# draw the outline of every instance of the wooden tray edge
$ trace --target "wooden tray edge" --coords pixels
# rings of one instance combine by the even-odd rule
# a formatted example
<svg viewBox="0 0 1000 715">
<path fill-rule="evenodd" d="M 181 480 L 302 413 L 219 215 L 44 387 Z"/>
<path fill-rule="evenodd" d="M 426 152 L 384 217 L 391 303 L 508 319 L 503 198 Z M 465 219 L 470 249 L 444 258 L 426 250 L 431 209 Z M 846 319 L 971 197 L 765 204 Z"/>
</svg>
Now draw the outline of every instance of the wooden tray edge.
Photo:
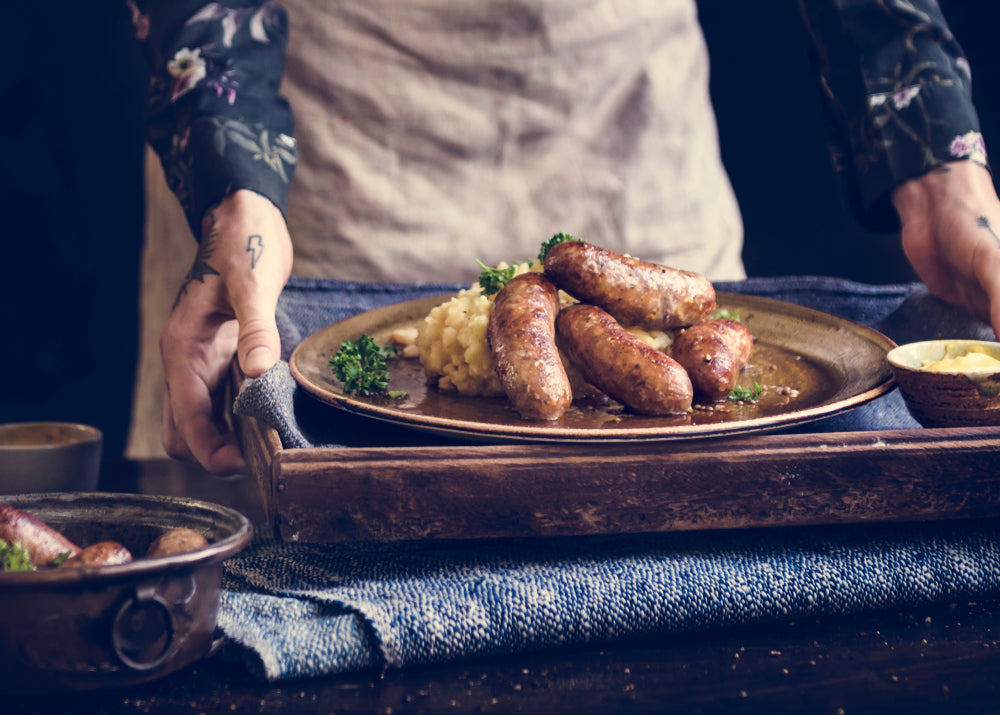
<svg viewBox="0 0 1000 715">
<path fill-rule="evenodd" d="M 257 479 L 268 520 L 281 540 L 309 542 L 378 541 L 526 536 L 530 537 L 787 526 L 1000 516 L 1000 475 L 994 465 L 1000 450 L 1000 427 L 752 435 L 687 442 L 581 445 L 510 444 L 411 447 L 284 449 L 275 430 L 249 417 L 233 418 L 250 468 Z M 234 369 L 237 388 L 244 378 Z"/>
</svg>

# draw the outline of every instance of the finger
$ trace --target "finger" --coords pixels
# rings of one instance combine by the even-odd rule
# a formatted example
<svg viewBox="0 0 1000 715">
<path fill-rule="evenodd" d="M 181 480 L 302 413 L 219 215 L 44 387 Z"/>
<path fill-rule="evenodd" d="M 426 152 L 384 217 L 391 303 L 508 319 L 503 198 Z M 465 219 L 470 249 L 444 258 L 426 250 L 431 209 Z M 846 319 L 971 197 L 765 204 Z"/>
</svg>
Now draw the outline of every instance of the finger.
<svg viewBox="0 0 1000 715">
<path fill-rule="evenodd" d="M 284 274 L 275 270 L 280 267 L 277 261 L 264 261 L 250 274 L 243 274 L 241 280 L 234 280 L 229 283 L 229 292 L 238 327 L 236 338 L 236 348 L 238 361 L 245 374 L 251 377 L 257 377 L 272 367 L 280 357 L 280 341 L 275 316 L 278 299 L 284 282 Z"/>
<path fill-rule="evenodd" d="M 169 321 L 161 338 L 161 348 L 167 385 L 161 431 L 165 448 L 175 458 L 196 461 L 213 474 L 227 474 L 243 470 L 245 466 L 237 441 L 228 425 L 220 417 L 221 401 L 213 399 L 213 389 L 224 385 L 228 366 L 232 360 L 236 326 L 234 321 L 227 322 L 193 340 L 183 332 L 193 326 L 188 322 L 181 320 L 176 323 Z"/>
<path fill-rule="evenodd" d="M 254 303 L 237 310 L 240 329 L 237 344 L 237 353 L 240 367 L 248 377 L 258 377 L 276 364 L 280 354 L 280 340 L 273 312 L 265 313 Z"/>
<path fill-rule="evenodd" d="M 180 434 L 173 417 L 169 396 L 169 385 L 166 385 L 162 409 L 161 422 L 161 441 L 168 456 L 174 459 L 195 462 L 194 458 Z"/>
<path fill-rule="evenodd" d="M 171 383 L 168 395 L 170 421 L 169 446 L 165 441 L 165 447 L 174 451 L 176 458 L 185 459 L 193 458 L 211 473 L 219 475 L 230 474 L 244 470 L 246 466 L 235 435 L 226 426 L 215 419 L 212 397 L 207 385 L 199 379 L 180 378 Z"/>
<path fill-rule="evenodd" d="M 990 232 L 990 239 L 985 248 L 976 255 L 974 267 L 977 280 L 986 297 L 985 305 L 981 311 L 985 319 L 989 320 L 996 336 L 1000 339 L 1000 239 L 991 227 Z"/>
</svg>

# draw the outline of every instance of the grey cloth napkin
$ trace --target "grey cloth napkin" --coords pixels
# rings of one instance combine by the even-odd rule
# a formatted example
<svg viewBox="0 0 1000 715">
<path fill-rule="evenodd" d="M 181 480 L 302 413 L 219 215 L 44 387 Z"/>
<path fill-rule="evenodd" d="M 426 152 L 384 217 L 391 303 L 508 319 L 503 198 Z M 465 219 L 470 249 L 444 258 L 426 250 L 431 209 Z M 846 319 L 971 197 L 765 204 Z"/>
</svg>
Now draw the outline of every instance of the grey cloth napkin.
<svg viewBox="0 0 1000 715">
<path fill-rule="evenodd" d="M 263 532 L 249 548 L 227 562 L 219 624 L 231 642 L 229 653 L 244 660 L 256 675 L 272 681 L 372 668 L 398 667 L 659 634 L 768 622 L 808 615 L 840 614 L 996 593 L 1000 588 L 1000 527 L 994 521 L 958 523 L 691 533 L 559 539 L 328 545 L 278 543 Z M 372 431 L 361 418 L 343 414 L 303 394 L 288 372 L 287 357 L 300 340 L 331 322 L 380 305 L 456 290 L 451 285 L 391 286 L 292 279 L 281 298 L 278 318 L 286 359 L 259 379 L 247 381 L 236 399 L 235 412 L 260 419 L 277 430 L 285 448 L 433 443 L 435 438 L 384 425 Z M 992 338 L 992 331 L 932 297 L 920 285 L 867 286 L 834 278 L 754 279 L 717 287 L 797 303 L 875 327 L 898 342 L 939 336 Z M 872 403 L 800 428 L 805 431 L 917 428 L 895 391 Z"/>
</svg>

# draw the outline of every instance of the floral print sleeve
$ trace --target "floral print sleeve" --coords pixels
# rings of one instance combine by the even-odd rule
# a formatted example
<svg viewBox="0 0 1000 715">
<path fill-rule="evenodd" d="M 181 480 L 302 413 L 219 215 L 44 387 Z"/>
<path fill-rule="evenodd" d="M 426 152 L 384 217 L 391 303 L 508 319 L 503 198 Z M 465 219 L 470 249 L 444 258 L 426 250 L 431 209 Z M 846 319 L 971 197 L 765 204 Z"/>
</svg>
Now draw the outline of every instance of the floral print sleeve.
<svg viewBox="0 0 1000 715">
<path fill-rule="evenodd" d="M 798 0 L 818 54 L 822 84 L 837 146 L 833 147 L 835 168 L 847 172 L 862 223 L 880 230 L 898 229 L 898 222 L 889 194 L 896 185 L 924 174 L 948 161 L 967 159 L 987 165 L 986 150 L 971 96 L 970 67 L 959 45 L 949 29 L 936 0 Z"/>
<path fill-rule="evenodd" d="M 287 102 L 279 95 L 288 27 L 285 10 L 274 2 L 211 2 L 183 0 L 126 0 L 132 11 L 137 33 L 150 67 L 151 75 L 147 106 L 147 138 L 162 161 L 168 184 L 181 202 L 195 236 L 200 239 L 202 218 L 208 209 L 231 192 L 248 188 L 270 199 L 284 213 L 287 209 L 289 185 L 296 162 L 292 112 Z"/>
</svg>

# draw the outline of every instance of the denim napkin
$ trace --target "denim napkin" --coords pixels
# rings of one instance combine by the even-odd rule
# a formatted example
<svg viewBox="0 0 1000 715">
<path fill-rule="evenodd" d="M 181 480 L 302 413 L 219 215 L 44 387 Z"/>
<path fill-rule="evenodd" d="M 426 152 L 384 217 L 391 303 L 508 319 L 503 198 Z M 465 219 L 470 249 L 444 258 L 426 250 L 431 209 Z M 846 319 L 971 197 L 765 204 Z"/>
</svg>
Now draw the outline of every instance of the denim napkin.
<svg viewBox="0 0 1000 715">
<path fill-rule="evenodd" d="M 811 615 L 840 614 L 969 597 L 1000 591 L 1000 527 L 994 521 L 837 527 L 522 540 L 327 545 L 278 543 L 265 529 L 245 551 L 226 562 L 219 624 L 230 640 L 229 651 L 262 678 L 273 681 L 373 668 L 400 667 L 644 636 L 775 621 Z M 299 341 L 329 323 L 381 305 L 454 291 L 455 285 L 374 285 L 292 278 L 282 297 L 277 318 L 283 341 L 283 361 L 260 378 L 245 382 L 233 409 L 276 428 L 286 448 L 375 445 L 372 430 L 301 393 L 288 372 L 287 358 Z M 816 308 L 878 329 L 898 342 L 942 336 L 993 338 L 988 326 L 969 319 L 914 285 L 871 286 L 830 278 L 752 279 L 717 285 L 720 290 L 749 293 Z M 894 391 L 872 403 L 799 429 L 808 431 L 918 428 Z M 427 444 L 428 435 L 379 428 L 377 444 Z"/>
<path fill-rule="evenodd" d="M 994 522 L 943 522 L 931 524 L 664 534 L 461 543 L 360 544 L 331 546 L 276 543 L 264 537 L 227 562 L 219 624 L 231 641 L 230 654 L 242 659 L 253 673 L 270 682 L 368 669 L 395 668 L 593 643 L 828 615 L 838 615 L 979 597 L 1000 592 L 1000 527 Z"/>
</svg>

